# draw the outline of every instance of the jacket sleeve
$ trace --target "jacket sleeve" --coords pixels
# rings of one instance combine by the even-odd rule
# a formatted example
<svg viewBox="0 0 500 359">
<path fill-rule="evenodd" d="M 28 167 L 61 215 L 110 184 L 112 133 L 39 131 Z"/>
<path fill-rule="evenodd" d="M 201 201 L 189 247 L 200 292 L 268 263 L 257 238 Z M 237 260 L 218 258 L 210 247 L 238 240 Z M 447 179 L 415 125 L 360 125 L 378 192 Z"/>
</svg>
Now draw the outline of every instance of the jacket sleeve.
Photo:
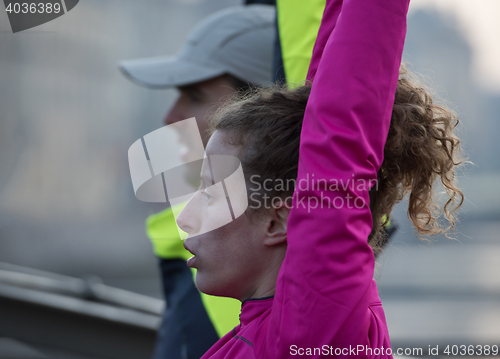
<svg viewBox="0 0 500 359">
<path fill-rule="evenodd" d="M 290 346 L 316 348 L 325 345 L 337 348 L 368 344 L 372 332 L 369 305 L 374 263 L 373 252 L 366 242 L 372 226 L 369 204 L 369 188 L 374 185 L 383 159 L 383 151 L 388 132 L 403 49 L 409 0 L 332 0 L 327 2 L 311 65 L 312 70 L 315 74 L 302 128 L 298 177 L 288 224 L 288 249 L 278 278 L 275 297 L 263 357 L 281 358 L 290 357 Z"/>
</svg>

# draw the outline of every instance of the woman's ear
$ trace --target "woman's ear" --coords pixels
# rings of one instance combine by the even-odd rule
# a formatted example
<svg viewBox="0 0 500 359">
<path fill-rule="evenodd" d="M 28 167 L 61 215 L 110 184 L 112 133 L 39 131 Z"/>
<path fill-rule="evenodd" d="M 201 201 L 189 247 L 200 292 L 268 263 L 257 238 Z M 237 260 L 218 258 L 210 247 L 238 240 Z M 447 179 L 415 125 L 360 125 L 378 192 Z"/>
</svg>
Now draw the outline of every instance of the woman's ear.
<svg viewBox="0 0 500 359">
<path fill-rule="evenodd" d="M 269 210 L 269 215 L 267 223 L 266 234 L 266 238 L 263 244 L 270 246 L 286 242 L 287 234 L 287 222 L 290 210 L 290 208 L 285 201 L 281 200 L 273 204 Z"/>
</svg>

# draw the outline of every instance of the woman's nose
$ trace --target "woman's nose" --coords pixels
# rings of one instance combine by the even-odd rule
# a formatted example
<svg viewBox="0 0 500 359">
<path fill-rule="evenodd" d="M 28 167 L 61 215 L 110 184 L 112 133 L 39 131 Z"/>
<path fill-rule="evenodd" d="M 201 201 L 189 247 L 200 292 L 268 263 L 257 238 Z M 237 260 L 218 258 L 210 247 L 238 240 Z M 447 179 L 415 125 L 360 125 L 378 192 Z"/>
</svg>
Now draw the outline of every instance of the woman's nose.
<svg viewBox="0 0 500 359">
<path fill-rule="evenodd" d="M 183 209 L 176 218 L 176 222 L 179 228 L 188 234 L 188 236 L 191 236 L 198 232 L 200 223 L 197 212 L 196 197 L 197 197 L 196 192 L 191 199 L 187 203 Z"/>
</svg>

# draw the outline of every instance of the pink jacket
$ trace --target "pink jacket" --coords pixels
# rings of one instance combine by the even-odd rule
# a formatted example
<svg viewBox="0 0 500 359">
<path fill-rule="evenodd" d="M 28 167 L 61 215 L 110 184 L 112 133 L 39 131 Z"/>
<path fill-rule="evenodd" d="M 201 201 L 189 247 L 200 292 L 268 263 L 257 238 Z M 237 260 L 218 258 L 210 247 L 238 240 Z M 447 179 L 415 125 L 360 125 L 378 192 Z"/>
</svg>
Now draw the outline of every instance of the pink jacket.
<svg viewBox="0 0 500 359">
<path fill-rule="evenodd" d="M 221 339 L 205 354 L 202 358 L 268 358 L 317 357 L 391 357 L 389 336 L 384 314 L 373 277 L 374 255 L 366 240 L 372 227 L 368 190 L 375 182 L 383 157 L 383 151 L 388 132 L 406 31 L 406 16 L 410 0 L 327 0 L 324 16 L 315 46 L 308 77 L 314 79 L 302 128 L 297 186 L 288 222 L 287 252 L 279 274 L 274 298 L 248 300 L 243 303 L 240 318 L 241 324 Z"/>
</svg>

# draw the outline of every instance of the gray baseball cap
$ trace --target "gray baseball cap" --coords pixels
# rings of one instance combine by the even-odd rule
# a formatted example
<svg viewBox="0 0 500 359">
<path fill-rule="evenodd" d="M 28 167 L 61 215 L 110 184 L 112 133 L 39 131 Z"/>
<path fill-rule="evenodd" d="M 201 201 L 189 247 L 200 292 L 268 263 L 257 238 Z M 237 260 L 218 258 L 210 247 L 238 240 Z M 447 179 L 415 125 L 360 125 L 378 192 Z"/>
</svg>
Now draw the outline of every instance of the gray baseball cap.
<svg viewBox="0 0 500 359">
<path fill-rule="evenodd" d="M 257 85 L 263 85 L 272 81 L 272 66 L 274 42 L 276 34 L 275 25 L 275 7 L 267 5 L 254 4 L 245 6 L 231 7 L 215 13 L 206 18 L 190 33 L 181 50 L 175 57 L 158 57 L 123 61 L 119 63 L 120 70 L 133 81 L 143 86 L 154 88 L 168 88 L 182 86 L 207 80 L 225 74 L 230 74 L 241 80 Z"/>
</svg>

